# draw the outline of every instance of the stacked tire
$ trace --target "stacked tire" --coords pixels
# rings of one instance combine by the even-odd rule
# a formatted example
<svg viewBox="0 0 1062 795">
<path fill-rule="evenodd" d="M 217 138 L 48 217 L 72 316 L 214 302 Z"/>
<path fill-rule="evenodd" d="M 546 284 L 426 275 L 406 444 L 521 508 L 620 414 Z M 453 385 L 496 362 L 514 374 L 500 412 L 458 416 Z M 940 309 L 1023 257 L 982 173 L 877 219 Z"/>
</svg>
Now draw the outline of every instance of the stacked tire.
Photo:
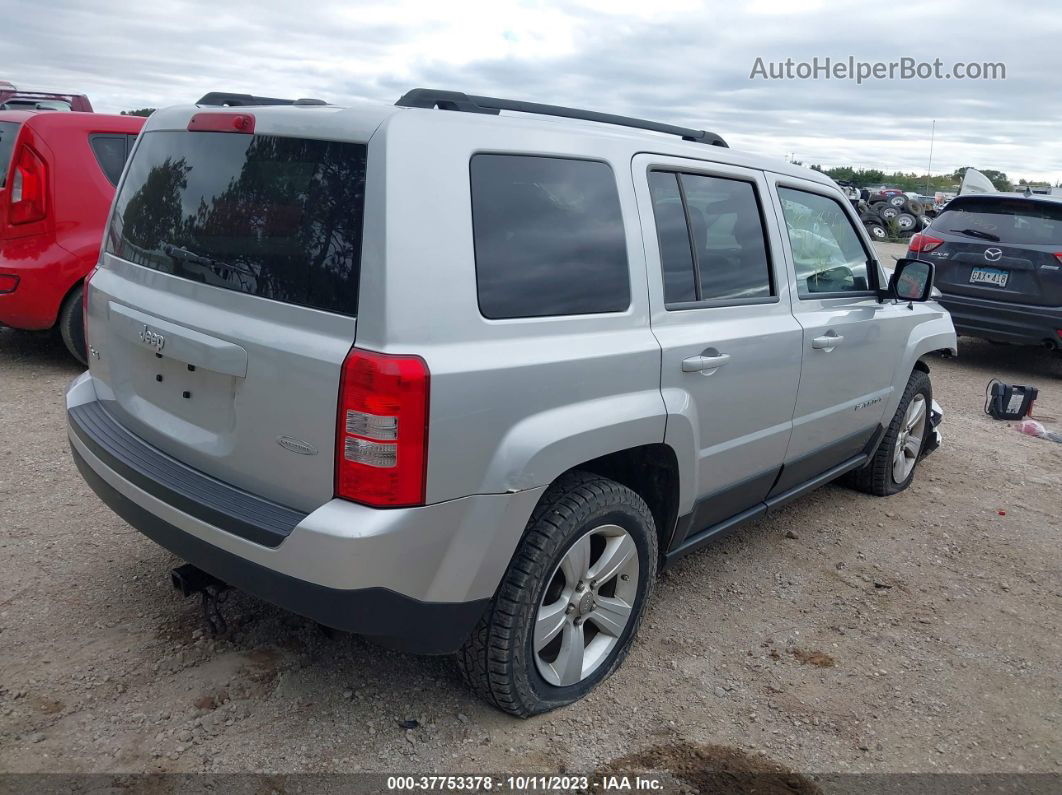
<svg viewBox="0 0 1062 795">
<path fill-rule="evenodd" d="M 883 219 L 876 213 L 868 211 L 861 215 L 861 219 L 865 228 L 875 242 L 885 242 L 888 237 L 888 229 Z"/>
<path fill-rule="evenodd" d="M 873 201 L 861 216 L 865 227 L 873 239 L 883 241 L 892 235 L 906 238 L 924 229 L 929 225 L 928 208 L 920 201 L 900 195 L 884 200 Z"/>
</svg>

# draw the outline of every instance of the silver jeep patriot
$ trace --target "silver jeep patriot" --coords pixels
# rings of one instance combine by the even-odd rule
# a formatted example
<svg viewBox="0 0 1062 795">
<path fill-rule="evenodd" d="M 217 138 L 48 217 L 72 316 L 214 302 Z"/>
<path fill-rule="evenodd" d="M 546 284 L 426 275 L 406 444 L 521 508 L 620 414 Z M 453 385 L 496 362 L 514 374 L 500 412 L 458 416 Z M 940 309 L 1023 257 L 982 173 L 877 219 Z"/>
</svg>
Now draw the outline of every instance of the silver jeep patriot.
<svg viewBox="0 0 1062 795">
<path fill-rule="evenodd" d="M 351 106 L 218 94 L 152 115 L 122 175 L 99 263 L 85 290 L 89 367 L 66 394 L 73 459 L 92 488 L 120 517 L 183 560 L 206 581 L 226 583 L 326 625 L 423 653 L 454 653 L 470 687 L 502 710 L 524 717 L 575 701 L 614 671 L 624 659 L 644 613 L 658 569 L 751 519 L 841 476 L 858 489 L 883 497 L 908 487 L 920 458 L 940 441 L 925 356 L 957 347 L 952 321 L 931 297 L 933 265 L 904 259 L 887 278 L 850 203 L 828 178 L 810 170 L 733 151 L 714 133 L 554 106 L 418 89 L 391 105 Z"/>
</svg>

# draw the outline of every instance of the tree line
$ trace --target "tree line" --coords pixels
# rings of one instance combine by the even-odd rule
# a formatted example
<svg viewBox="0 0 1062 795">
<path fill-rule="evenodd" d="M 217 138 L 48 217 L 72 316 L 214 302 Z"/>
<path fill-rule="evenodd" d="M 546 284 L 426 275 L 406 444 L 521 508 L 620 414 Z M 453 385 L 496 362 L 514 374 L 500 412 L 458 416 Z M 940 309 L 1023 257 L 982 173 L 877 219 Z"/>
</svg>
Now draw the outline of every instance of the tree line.
<svg viewBox="0 0 1062 795">
<path fill-rule="evenodd" d="M 848 166 L 829 168 L 816 164 L 809 167 L 823 173 L 838 181 L 847 181 L 858 187 L 865 187 L 882 185 L 898 188 L 906 192 L 917 192 L 931 195 L 937 191 L 950 192 L 957 190 L 967 169 L 974 166 L 964 166 L 950 173 L 933 175 L 919 174 L 912 172 L 893 172 L 889 173 L 879 169 L 858 169 Z M 1021 178 L 1015 184 L 1009 179 L 1006 173 L 995 169 L 978 168 L 993 184 L 999 191 L 1011 191 L 1016 185 L 1037 184 Z"/>
</svg>

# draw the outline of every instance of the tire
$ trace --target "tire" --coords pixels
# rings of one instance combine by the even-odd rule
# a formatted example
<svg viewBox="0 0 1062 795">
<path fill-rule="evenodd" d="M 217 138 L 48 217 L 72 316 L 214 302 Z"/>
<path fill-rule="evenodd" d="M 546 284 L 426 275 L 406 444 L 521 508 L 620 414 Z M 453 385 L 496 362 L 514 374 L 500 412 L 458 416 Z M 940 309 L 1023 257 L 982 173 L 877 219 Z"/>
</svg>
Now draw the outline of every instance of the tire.
<svg viewBox="0 0 1062 795">
<path fill-rule="evenodd" d="M 896 218 L 900 215 L 900 210 L 892 205 L 886 205 L 881 209 L 880 214 L 884 221 L 889 221 Z"/>
<path fill-rule="evenodd" d="M 65 346 L 72 356 L 83 365 L 87 365 L 87 351 L 84 331 L 83 308 L 82 298 L 83 294 L 83 284 L 78 284 L 68 295 L 61 308 L 57 324 L 60 335 Z"/>
<path fill-rule="evenodd" d="M 542 713 L 577 701 L 615 671 L 626 656 L 653 590 L 657 563 L 657 534 L 653 518 L 643 499 L 622 484 L 590 473 L 575 471 L 562 476 L 546 491 L 531 517 L 523 537 L 489 607 L 456 657 L 464 680 L 477 695 L 498 708 L 520 718 Z M 571 571 L 581 570 L 592 577 L 608 549 L 626 553 L 626 563 L 605 580 L 582 591 L 574 591 Z M 613 634 L 599 629 L 614 614 L 605 608 L 607 598 L 631 607 L 622 627 L 612 622 Z M 553 617 L 551 640 L 536 644 L 536 623 L 547 617 Z M 578 679 L 562 678 L 565 662 L 575 662 Z M 580 640 L 592 656 L 564 654 Z M 586 567 L 578 562 L 585 543 Z"/>
<path fill-rule="evenodd" d="M 912 481 L 928 435 L 930 414 L 932 403 L 932 389 L 929 374 L 917 368 L 912 374 L 892 420 L 870 462 L 862 468 L 851 473 L 846 479 L 847 483 L 858 490 L 877 496 L 888 496 L 905 490 Z M 901 470 L 897 468 L 897 447 L 905 442 L 909 434 L 907 427 L 909 420 L 908 411 L 914 403 L 921 402 L 922 412 L 921 426 L 923 430 L 916 450 L 908 449 L 905 458 L 911 465 Z"/>
<path fill-rule="evenodd" d="M 903 210 L 915 216 L 920 216 L 924 214 L 924 207 L 922 203 L 916 200 L 910 199 L 904 203 Z"/>
<path fill-rule="evenodd" d="M 897 208 L 902 208 L 907 201 L 908 201 L 907 197 L 902 194 L 899 194 L 892 196 L 887 200 L 889 204 Z"/>
<path fill-rule="evenodd" d="M 883 209 L 890 206 L 885 201 L 875 201 L 870 204 L 870 210 L 880 216 Z"/>
<path fill-rule="evenodd" d="M 887 228 L 881 223 L 876 221 L 864 221 L 864 226 L 874 241 L 883 242 L 887 240 L 888 236 Z"/>
<path fill-rule="evenodd" d="M 896 217 L 896 221 L 899 231 L 903 233 L 914 231 L 918 225 L 918 220 L 915 216 L 905 212 L 901 212 Z"/>
</svg>

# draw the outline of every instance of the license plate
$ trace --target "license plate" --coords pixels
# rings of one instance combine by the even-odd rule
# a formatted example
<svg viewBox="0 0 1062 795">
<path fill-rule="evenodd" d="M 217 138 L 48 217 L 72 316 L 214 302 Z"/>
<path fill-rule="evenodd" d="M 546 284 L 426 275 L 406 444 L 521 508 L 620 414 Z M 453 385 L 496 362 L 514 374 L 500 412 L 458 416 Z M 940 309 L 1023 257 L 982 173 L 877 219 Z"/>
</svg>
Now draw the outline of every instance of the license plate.
<svg viewBox="0 0 1062 795">
<path fill-rule="evenodd" d="M 1009 271 L 991 268 L 982 268 L 974 267 L 971 273 L 970 283 L 977 284 L 986 284 L 999 287 L 1005 287 L 1007 283 L 1009 275 Z"/>
</svg>

